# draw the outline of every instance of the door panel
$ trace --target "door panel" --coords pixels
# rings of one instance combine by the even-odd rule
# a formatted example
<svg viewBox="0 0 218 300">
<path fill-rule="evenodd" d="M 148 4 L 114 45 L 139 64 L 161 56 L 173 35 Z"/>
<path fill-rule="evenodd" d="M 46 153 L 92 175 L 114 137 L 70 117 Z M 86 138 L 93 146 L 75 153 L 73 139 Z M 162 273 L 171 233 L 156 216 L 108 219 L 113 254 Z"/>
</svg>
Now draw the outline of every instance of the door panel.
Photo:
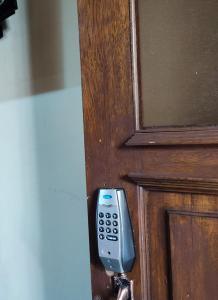
<svg viewBox="0 0 218 300">
<path fill-rule="evenodd" d="M 150 299 L 161 299 L 165 300 L 170 299 L 171 294 L 170 259 L 170 248 L 169 233 L 168 214 L 168 210 L 177 209 L 190 209 L 191 200 L 189 195 L 176 194 L 164 193 L 150 193 L 148 199 L 148 207 L 147 211 L 148 217 L 147 216 L 149 225 L 148 224 L 149 239 L 150 247 L 149 245 L 150 259 L 150 288 Z"/>
<path fill-rule="evenodd" d="M 209 299 L 213 300 L 217 299 L 217 288 L 218 266 L 218 255 L 217 251 L 218 243 L 218 215 L 212 214 L 197 213 L 195 214 L 177 212 L 179 213 L 170 213 L 170 237 L 172 270 L 173 290 L 173 299 L 184 299 L 188 298 L 193 299 Z"/>
<path fill-rule="evenodd" d="M 135 300 L 198 299 L 204 300 L 216 299 L 218 289 L 215 285 L 215 279 L 218 275 L 216 215 L 218 211 L 218 146 L 218 127 L 208 128 L 158 128 L 140 129 L 140 92 L 139 88 L 140 72 L 136 65 L 141 63 L 137 58 L 137 21 L 137 0 L 78 0 L 83 94 L 87 185 L 87 197 L 88 201 L 93 298 L 105 300 L 113 299 L 111 282 L 99 261 L 96 245 L 95 222 L 96 192 L 99 187 L 123 187 L 126 191 L 133 225 L 137 256 L 134 267 L 129 277 L 134 280 L 135 292 Z M 204 298 L 197 298 L 200 291 Z M 197 282 L 199 291 L 194 289 Z M 188 249 L 192 240 L 192 248 Z"/>
<path fill-rule="evenodd" d="M 217 299 L 217 294 L 218 258 L 217 248 L 218 244 L 218 197 L 201 195 L 195 196 L 191 194 L 159 193 L 151 192 L 148 197 L 146 211 L 148 223 L 147 227 L 149 256 L 147 263 L 150 269 L 150 294 L 149 299 L 206 299 Z"/>
</svg>

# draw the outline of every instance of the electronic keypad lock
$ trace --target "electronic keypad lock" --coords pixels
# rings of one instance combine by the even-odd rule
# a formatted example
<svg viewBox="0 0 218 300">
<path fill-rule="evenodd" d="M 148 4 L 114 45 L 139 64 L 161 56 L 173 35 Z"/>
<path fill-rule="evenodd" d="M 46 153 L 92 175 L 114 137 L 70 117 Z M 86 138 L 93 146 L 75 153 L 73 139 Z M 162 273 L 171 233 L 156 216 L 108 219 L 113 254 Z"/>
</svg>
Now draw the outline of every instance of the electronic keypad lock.
<svg viewBox="0 0 218 300">
<path fill-rule="evenodd" d="M 114 188 L 112 189 L 100 189 L 99 191 L 96 216 L 98 248 L 99 256 L 106 270 L 111 271 L 118 273 L 123 273 L 131 271 L 135 258 L 135 252 L 132 228 L 127 203 L 125 192 L 122 188 Z"/>
</svg>

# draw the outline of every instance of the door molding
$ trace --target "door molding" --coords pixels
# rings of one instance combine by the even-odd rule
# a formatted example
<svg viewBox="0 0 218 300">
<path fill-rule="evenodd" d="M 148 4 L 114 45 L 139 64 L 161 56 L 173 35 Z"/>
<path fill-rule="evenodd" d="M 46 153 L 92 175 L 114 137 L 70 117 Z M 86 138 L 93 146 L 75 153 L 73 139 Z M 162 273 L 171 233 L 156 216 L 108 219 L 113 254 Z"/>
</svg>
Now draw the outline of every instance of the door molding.
<svg viewBox="0 0 218 300">
<path fill-rule="evenodd" d="M 142 104 L 140 88 L 141 82 L 140 70 L 139 65 L 140 67 L 139 42 L 139 35 L 138 12 L 137 0 L 129 0 L 130 10 L 130 22 L 131 56 L 133 91 L 133 97 L 135 117 L 135 131 L 133 135 L 128 139 L 125 145 L 130 146 L 148 146 L 171 145 L 203 145 L 218 144 L 218 126 L 197 126 L 177 127 L 175 126 L 151 127 L 144 128 L 141 126 L 142 122 L 142 117 L 140 113 L 142 109 Z"/>
<path fill-rule="evenodd" d="M 206 127 L 201 129 L 196 127 L 188 128 L 172 128 L 167 129 L 159 128 L 143 130 L 136 131 L 125 143 L 126 146 L 165 146 L 170 145 L 168 146 L 179 145 L 203 145 L 218 144 L 218 129 L 215 127 Z"/>
<path fill-rule="evenodd" d="M 148 191 L 174 192 L 185 193 L 205 194 L 218 195 L 218 179 L 214 178 L 205 179 L 201 178 L 186 178 L 164 177 L 151 177 L 141 173 L 128 173 L 128 177 L 139 186 L 143 187 Z"/>
</svg>

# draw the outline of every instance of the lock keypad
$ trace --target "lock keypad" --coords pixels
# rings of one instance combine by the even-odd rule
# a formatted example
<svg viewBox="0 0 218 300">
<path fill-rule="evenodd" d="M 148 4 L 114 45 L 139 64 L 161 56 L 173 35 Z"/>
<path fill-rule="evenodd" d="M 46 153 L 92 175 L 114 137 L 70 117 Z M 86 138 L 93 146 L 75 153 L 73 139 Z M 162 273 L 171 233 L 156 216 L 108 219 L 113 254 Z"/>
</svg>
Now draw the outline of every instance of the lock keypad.
<svg viewBox="0 0 218 300">
<path fill-rule="evenodd" d="M 118 232 L 119 234 L 118 228 L 114 228 L 118 226 L 118 220 L 117 222 L 118 216 L 117 212 L 112 214 L 108 212 L 99 212 L 99 219 L 100 217 L 99 224 L 101 225 L 99 228 L 99 232 L 101 233 L 99 236 L 99 237 L 102 241 L 105 237 L 102 233 L 105 232 L 107 233 L 106 238 L 109 241 L 118 241 Z M 113 233 L 113 235 L 110 234 Z"/>
</svg>

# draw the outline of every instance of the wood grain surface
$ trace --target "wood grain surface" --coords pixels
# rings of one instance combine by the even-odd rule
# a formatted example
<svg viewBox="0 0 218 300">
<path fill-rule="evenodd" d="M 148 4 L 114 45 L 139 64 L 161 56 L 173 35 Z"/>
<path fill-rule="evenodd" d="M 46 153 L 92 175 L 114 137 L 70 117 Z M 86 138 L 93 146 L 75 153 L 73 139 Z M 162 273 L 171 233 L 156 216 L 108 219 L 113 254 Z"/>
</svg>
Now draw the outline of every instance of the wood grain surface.
<svg viewBox="0 0 218 300">
<path fill-rule="evenodd" d="M 190 237 L 189 222 L 197 217 L 189 216 L 184 227 L 180 224 L 183 217 L 171 215 L 169 228 L 168 210 L 176 210 L 188 212 L 218 213 L 218 202 L 216 196 L 209 195 L 211 190 L 217 192 L 218 168 L 218 147 L 210 142 L 213 138 L 217 141 L 217 130 L 214 130 L 212 137 L 209 128 L 205 139 L 201 139 L 194 131 L 187 133 L 190 143 L 182 142 L 183 132 L 172 140 L 172 136 L 159 132 L 159 141 L 155 147 L 149 144 L 150 137 L 145 139 L 145 135 L 136 132 L 137 124 L 136 108 L 133 95 L 134 85 L 132 66 L 133 60 L 131 38 L 132 30 L 130 12 L 131 2 L 127 0 L 78 0 L 82 78 L 84 116 L 87 186 L 87 195 L 88 203 L 93 300 L 98 298 L 104 300 L 113 299 L 110 279 L 105 273 L 99 261 L 96 244 L 95 216 L 97 189 L 101 187 L 122 187 L 126 189 L 135 238 L 137 255 L 135 266 L 129 277 L 134 280 L 135 290 L 135 300 L 151 300 L 184 299 L 182 291 L 175 294 L 173 286 L 177 287 L 180 279 L 185 290 L 189 290 L 182 272 L 180 275 L 178 263 L 181 259 L 186 269 L 185 257 L 178 249 L 184 249 L 183 239 L 188 243 Z M 208 263 L 216 262 L 208 276 L 218 276 L 217 247 L 213 240 L 216 235 L 214 223 L 210 220 L 200 225 L 199 231 L 194 231 L 200 239 L 200 248 L 197 258 L 201 258 L 205 253 L 209 254 Z M 214 285 L 214 281 L 210 284 L 202 279 L 202 273 L 208 264 L 205 256 L 203 265 L 199 265 L 195 280 L 206 284 L 207 290 L 212 286 L 211 292 L 203 298 L 196 298 L 196 294 L 190 293 L 189 299 L 205 300 L 214 299 L 218 293 Z M 193 269 L 197 264 L 192 251 L 188 255 L 189 260 L 193 259 Z M 156 184 L 159 188 L 159 192 L 145 191 Z M 210 229 L 212 238 L 209 242 L 202 232 L 209 234 Z M 127 143 L 137 147 L 128 147 L 125 142 L 133 136 L 132 141 Z M 207 244 L 209 249 L 203 248 Z M 175 236 L 179 233 L 181 238 Z M 127 174 L 137 174 L 133 180 L 134 175 Z"/>
</svg>

